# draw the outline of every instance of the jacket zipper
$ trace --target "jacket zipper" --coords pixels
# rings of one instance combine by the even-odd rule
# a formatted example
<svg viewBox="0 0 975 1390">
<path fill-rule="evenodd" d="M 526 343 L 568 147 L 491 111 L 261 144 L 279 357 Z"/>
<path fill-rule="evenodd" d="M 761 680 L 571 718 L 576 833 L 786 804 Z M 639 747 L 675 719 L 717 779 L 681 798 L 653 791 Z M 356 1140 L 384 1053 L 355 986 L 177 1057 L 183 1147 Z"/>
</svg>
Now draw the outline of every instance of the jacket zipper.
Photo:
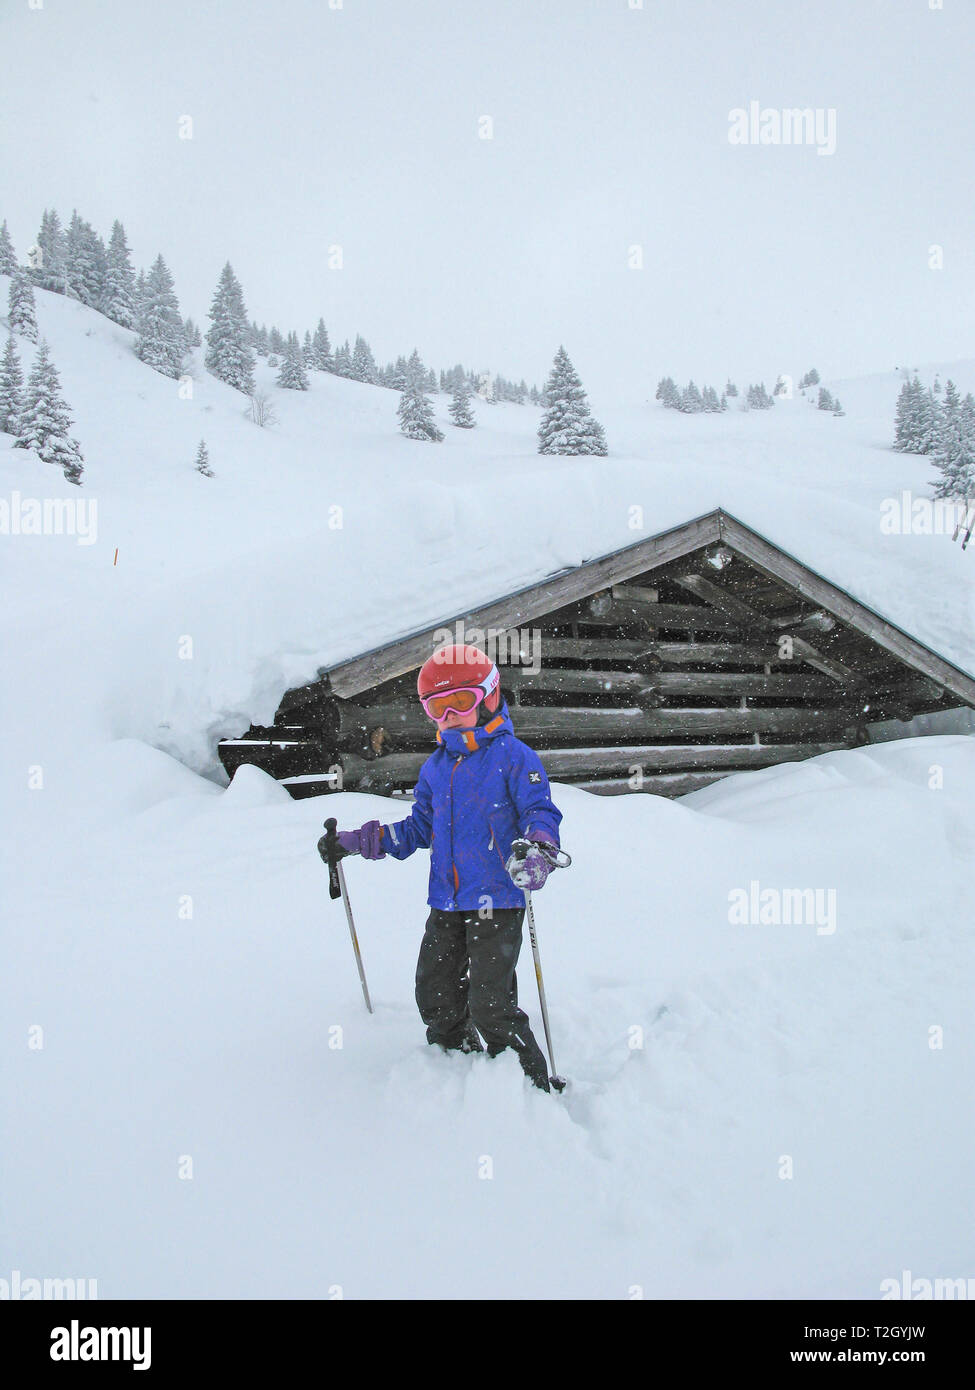
<svg viewBox="0 0 975 1390">
<path fill-rule="evenodd" d="M 454 808 L 453 795 L 453 778 L 457 768 L 462 760 L 461 756 L 457 757 L 451 772 L 450 783 L 450 847 L 454 886 L 454 895 L 459 889 L 459 878 L 454 857 L 454 837 L 453 833 L 454 823 L 453 812 Z"/>
</svg>

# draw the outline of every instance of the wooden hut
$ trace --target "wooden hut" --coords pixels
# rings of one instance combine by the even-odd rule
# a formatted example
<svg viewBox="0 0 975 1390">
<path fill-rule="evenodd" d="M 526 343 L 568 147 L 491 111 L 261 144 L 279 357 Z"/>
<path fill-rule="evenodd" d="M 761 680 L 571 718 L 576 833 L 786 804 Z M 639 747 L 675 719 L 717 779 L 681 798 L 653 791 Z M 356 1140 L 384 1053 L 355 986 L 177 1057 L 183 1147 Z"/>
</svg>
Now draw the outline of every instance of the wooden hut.
<svg viewBox="0 0 975 1390">
<path fill-rule="evenodd" d="M 720 508 L 673 529 L 556 574 L 525 588 L 327 669 L 313 683 L 285 693 L 272 725 L 221 740 L 218 753 L 229 775 L 242 763 L 257 764 L 301 797 L 338 789 L 408 793 L 433 745 L 432 729 L 415 696 L 418 666 L 445 640 L 471 640 L 497 659 L 515 731 L 538 750 L 551 778 L 603 793 L 639 790 L 676 797 L 730 774 L 869 742 L 871 724 L 975 703 L 975 679 Z"/>
</svg>

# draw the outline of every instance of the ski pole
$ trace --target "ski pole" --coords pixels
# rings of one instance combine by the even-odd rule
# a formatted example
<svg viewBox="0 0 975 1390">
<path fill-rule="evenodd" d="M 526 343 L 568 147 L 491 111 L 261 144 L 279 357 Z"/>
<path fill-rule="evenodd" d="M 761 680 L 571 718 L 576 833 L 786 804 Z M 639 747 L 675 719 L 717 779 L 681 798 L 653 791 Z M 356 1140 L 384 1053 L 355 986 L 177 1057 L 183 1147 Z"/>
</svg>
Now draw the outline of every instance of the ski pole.
<svg viewBox="0 0 975 1390">
<path fill-rule="evenodd" d="M 524 893 L 530 940 L 533 954 L 540 1006 L 551 1071 L 550 1084 L 560 1093 L 566 1086 L 566 1079 L 558 1075 L 555 1063 L 539 952 L 535 927 L 530 889 L 524 889 Z"/>
<path fill-rule="evenodd" d="M 350 932 L 360 981 L 367 1010 L 373 1012 L 355 927 L 343 870 L 340 860 L 343 853 L 337 839 L 335 818 L 328 818 L 324 823 L 329 875 L 329 892 L 332 899 L 342 896 Z"/>
</svg>

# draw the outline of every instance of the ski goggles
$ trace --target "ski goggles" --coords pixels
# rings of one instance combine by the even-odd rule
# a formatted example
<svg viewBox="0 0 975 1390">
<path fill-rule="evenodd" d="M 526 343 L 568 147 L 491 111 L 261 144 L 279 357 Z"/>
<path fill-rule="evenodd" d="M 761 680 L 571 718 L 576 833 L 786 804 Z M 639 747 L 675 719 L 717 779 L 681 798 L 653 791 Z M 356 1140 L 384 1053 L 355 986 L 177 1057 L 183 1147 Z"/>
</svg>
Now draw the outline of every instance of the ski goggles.
<svg viewBox="0 0 975 1390">
<path fill-rule="evenodd" d="M 487 692 L 480 686 L 462 687 L 420 698 L 426 715 L 437 722 L 452 712 L 463 714 L 475 709 L 485 697 Z"/>
<path fill-rule="evenodd" d="M 428 717 L 439 722 L 451 712 L 464 714 L 476 709 L 486 696 L 494 691 L 501 682 L 496 666 L 480 685 L 462 686 L 420 697 L 421 704 Z"/>
</svg>

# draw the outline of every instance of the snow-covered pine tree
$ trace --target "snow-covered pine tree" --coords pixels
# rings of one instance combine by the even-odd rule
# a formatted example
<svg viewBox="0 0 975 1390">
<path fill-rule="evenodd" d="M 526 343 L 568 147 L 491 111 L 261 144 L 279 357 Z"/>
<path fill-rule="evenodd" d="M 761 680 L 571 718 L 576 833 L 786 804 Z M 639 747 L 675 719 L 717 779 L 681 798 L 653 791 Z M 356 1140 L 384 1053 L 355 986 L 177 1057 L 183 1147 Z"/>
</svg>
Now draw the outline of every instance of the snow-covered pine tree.
<svg viewBox="0 0 975 1390">
<path fill-rule="evenodd" d="M 241 286 L 228 260 L 222 270 L 208 315 L 212 325 L 206 335 L 207 349 L 205 361 L 206 369 L 220 380 L 249 396 L 254 393 L 254 377 L 255 359 L 250 340 L 251 335 Z"/>
<path fill-rule="evenodd" d="M 603 428 L 592 418 L 585 391 L 564 347 L 559 345 L 545 389 L 547 407 L 538 428 L 538 452 L 542 454 L 606 456 L 608 452 Z"/>
<path fill-rule="evenodd" d="M 667 376 L 660 380 L 656 390 L 655 397 L 665 408 L 680 409 L 681 392 L 672 377 Z"/>
<path fill-rule="evenodd" d="M 306 330 L 303 341 L 302 348 L 302 356 L 304 364 L 308 368 L 313 368 L 313 350 L 312 339 L 310 331 Z"/>
<path fill-rule="evenodd" d="M 931 456 L 937 445 L 942 417 L 942 406 L 934 390 L 930 388 L 926 391 L 922 389 L 919 399 L 919 421 L 918 452 Z M 936 381 L 939 395 L 941 389 L 940 384 Z"/>
<path fill-rule="evenodd" d="M 138 333 L 146 300 L 146 276 L 144 270 L 140 269 L 136 282 L 134 302 L 135 310 L 135 321 L 133 326 Z"/>
<path fill-rule="evenodd" d="M 902 452 L 918 452 L 917 445 L 920 435 L 920 400 L 922 389 L 917 373 L 912 377 L 908 377 L 903 381 L 895 409 L 895 431 L 894 450 Z"/>
<path fill-rule="evenodd" d="M 389 373 L 387 384 L 393 389 L 401 391 L 405 389 L 408 383 L 407 359 L 399 354 Z"/>
<path fill-rule="evenodd" d="M 199 329 L 192 317 L 187 316 L 184 321 L 184 332 L 185 342 L 188 349 L 192 349 L 202 346 L 202 337 Z"/>
<path fill-rule="evenodd" d="M 160 253 L 151 268 L 145 282 L 145 291 L 140 319 L 139 337 L 135 346 L 136 355 L 155 370 L 166 376 L 177 378 L 181 373 L 185 351 L 185 332 L 174 287 L 173 279 Z"/>
<path fill-rule="evenodd" d="M 256 354 L 262 357 L 267 358 L 270 352 L 268 331 L 265 325 L 256 330 L 256 335 L 254 343 Z"/>
<path fill-rule="evenodd" d="M 433 369 L 431 368 L 427 370 L 425 380 L 425 387 L 426 391 L 436 394 L 438 390 L 436 375 Z"/>
<path fill-rule="evenodd" d="M 471 398 L 465 382 L 461 381 L 453 385 L 451 402 L 448 408 L 448 412 L 452 422 L 456 427 L 466 429 L 475 427 L 476 421 L 471 408 Z"/>
<path fill-rule="evenodd" d="M 33 287 L 30 279 L 25 271 L 18 269 L 11 279 L 8 297 L 8 319 L 10 331 L 24 337 L 33 342 L 37 342 L 38 332 Z"/>
<path fill-rule="evenodd" d="M 702 406 L 705 413 L 718 413 L 722 409 L 715 389 L 707 385 L 703 388 L 702 397 Z"/>
<path fill-rule="evenodd" d="M 775 403 L 774 398 L 770 395 L 763 382 L 757 385 L 749 385 L 746 396 L 747 405 L 751 409 L 768 409 L 773 407 Z"/>
<path fill-rule="evenodd" d="M 415 386 L 425 391 L 426 375 L 426 369 L 417 348 L 415 347 L 405 365 L 406 386 Z"/>
<path fill-rule="evenodd" d="M 838 397 L 833 397 L 833 414 L 836 416 L 841 416 L 845 415 L 845 412 Z"/>
<path fill-rule="evenodd" d="M 215 476 L 209 465 L 209 456 L 206 445 L 204 440 L 201 440 L 196 456 L 195 463 L 195 470 L 207 477 L 211 477 Z"/>
<path fill-rule="evenodd" d="M 89 307 L 100 309 L 105 296 L 107 273 L 107 255 L 104 245 L 92 226 L 74 210 L 67 232 L 65 258 L 67 293 Z"/>
<path fill-rule="evenodd" d="M 729 378 L 724 389 L 724 395 L 729 398 L 733 398 L 738 396 L 738 389 L 734 383 Z"/>
<path fill-rule="evenodd" d="M 37 246 L 41 254 L 39 264 L 30 268 L 31 279 L 38 287 L 63 294 L 67 291 L 65 258 L 66 254 L 66 238 L 56 209 L 49 212 L 45 209 L 37 239 Z"/>
<path fill-rule="evenodd" d="M 9 234 L 6 219 L 0 226 L 0 274 L 14 275 L 19 268 L 12 241 Z"/>
<path fill-rule="evenodd" d="M 284 389 L 309 390 L 309 380 L 305 368 L 297 333 L 293 332 L 288 336 L 276 384 Z"/>
<path fill-rule="evenodd" d="M 411 383 L 403 390 L 397 410 L 401 431 L 407 438 L 425 441 L 442 442 L 444 438 L 436 423 L 431 402 L 427 399 L 421 383 Z"/>
<path fill-rule="evenodd" d="M 83 459 L 78 441 L 68 434 L 71 421 L 68 407 L 62 398 L 58 375 L 50 357 L 47 343 L 42 339 L 25 390 L 14 447 L 33 450 L 42 461 L 61 467 L 68 481 L 80 484 L 83 471 Z"/>
<path fill-rule="evenodd" d="M 323 318 L 320 317 L 312 338 L 312 365 L 315 370 L 331 372 L 334 366 L 329 338 Z"/>
<path fill-rule="evenodd" d="M 268 340 L 269 352 L 279 357 L 283 355 L 285 348 L 285 341 L 279 330 L 273 325 L 268 336 Z"/>
<path fill-rule="evenodd" d="M 818 394 L 817 407 L 820 410 L 833 410 L 834 404 L 831 393 L 825 388 L 821 386 Z"/>
<path fill-rule="evenodd" d="M 700 392 L 692 379 L 681 394 L 679 409 L 684 413 L 700 413 L 703 409 L 703 400 Z"/>
<path fill-rule="evenodd" d="M 964 407 L 954 382 L 949 379 L 946 384 L 934 446 L 930 454 L 937 472 L 934 484 L 934 497 L 960 499 L 970 497 L 975 488 L 975 437 L 972 433 L 972 408 Z"/>
<path fill-rule="evenodd" d="M 124 229 L 121 223 L 116 219 L 113 224 L 106 257 L 105 287 L 101 311 L 113 321 L 128 329 L 134 329 L 137 325 L 137 307 L 136 282 Z"/>
<path fill-rule="evenodd" d="M 376 384 L 377 372 L 373 354 L 367 342 L 361 335 L 357 335 L 351 361 L 351 369 L 350 374 L 353 379 L 370 384 Z"/>
<path fill-rule="evenodd" d="M 4 355 L 0 364 L 0 432 L 14 434 L 18 431 L 22 401 L 23 374 L 17 353 L 14 337 L 9 334 Z"/>
<path fill-rule="evenodd" d="M 348 340 L 346 339 L 342 346 L 337 349 L 334 355 L 334 364 L 333 368 L 334 374 L 347 378 L 351 376 L 352 366 L 352 356 Z"/>
</svg>

